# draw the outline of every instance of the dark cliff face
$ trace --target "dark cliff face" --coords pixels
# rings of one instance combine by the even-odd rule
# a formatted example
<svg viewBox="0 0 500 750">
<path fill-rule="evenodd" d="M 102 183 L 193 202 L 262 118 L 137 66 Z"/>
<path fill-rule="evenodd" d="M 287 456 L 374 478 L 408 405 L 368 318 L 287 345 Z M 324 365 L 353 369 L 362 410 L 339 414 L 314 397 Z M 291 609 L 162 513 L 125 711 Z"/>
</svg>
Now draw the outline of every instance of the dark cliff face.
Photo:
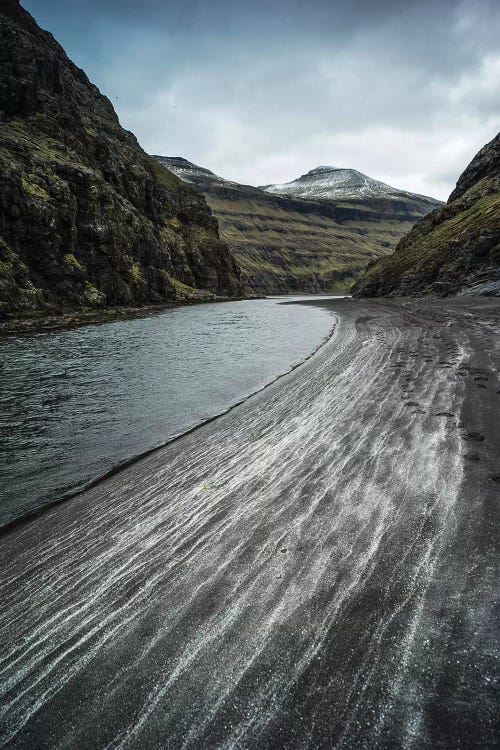
<svg viewBox="0 0 500 750">
<path fill-rule="evenodd" d="M 500 134 L 499 134 L 478 153 L 461 176 L 447 203 L 417 223 L 410 233 L 398 244 L 395 253 L 371 265 L 353 291 L 356 296 L 399 296 L 432 294 L 439 296 L 462 294 L 482 294 L 500 296 Z"/>
<path fill-rule="evenodd" d="M 242 270 L 242 281 L 247 291 L 269 294 L 336 292 L 347 292 L 369 262 L 392 251 L 399 240 L 417 220 L 439 203 L 431 199 L 397 191 L 395 195 L 372 194 L 335 200 L 298 198 L 293 195 L 273 194 L 258 188 L 228 181 L 182 158 L 158 156 L 158 161 L 202 191 L 219 222 L 222 237 L 231 248 Z"/>
<path fill-rule="evenodd" d="M 84 72 L 76 67 L 49 33 L 42 31 L 16 0 L 2 0 L 0 7 L 0 315 L 6 316 L 84 307 L 146 305 L 200 296 L 240 296 L 239 270 L 226 245 L 219 239 L 218 226 L 203 197 L 143 152 L 133 135 L 122 128 L 110 102 L 90 83 Z"/>
</svg>

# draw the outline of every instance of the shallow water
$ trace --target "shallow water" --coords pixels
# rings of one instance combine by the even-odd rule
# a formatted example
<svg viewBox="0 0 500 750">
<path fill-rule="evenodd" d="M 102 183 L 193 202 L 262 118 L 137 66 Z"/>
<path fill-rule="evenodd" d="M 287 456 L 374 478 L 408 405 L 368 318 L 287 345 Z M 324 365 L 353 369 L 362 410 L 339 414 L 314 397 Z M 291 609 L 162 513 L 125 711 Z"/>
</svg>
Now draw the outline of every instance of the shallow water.
<svg viewBox="0 0 500 750">
<path fill-rule="evenodd" d="M 270 299 L 176 308 L 151 317 L 67 330 L 11 337 L 0 341 L 0 525 L 10 521 L 86 484 L 117 464 L 161 444 L 218 413 L 262 387 L 306 358 L 327 336 L 334 321 L 327 311 L 306 306 L 277 304 L 283 299 Z"/>
</svg>

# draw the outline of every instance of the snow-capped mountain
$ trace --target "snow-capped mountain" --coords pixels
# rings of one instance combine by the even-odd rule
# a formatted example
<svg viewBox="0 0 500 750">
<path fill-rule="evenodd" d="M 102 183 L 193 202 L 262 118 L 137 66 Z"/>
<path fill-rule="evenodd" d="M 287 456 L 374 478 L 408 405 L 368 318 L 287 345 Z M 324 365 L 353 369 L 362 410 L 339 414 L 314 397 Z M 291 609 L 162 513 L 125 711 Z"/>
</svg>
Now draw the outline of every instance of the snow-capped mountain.
<svg viewBox="0 0 500 750">
<path fill-rule="evenodd" d="M 154 158 L 171 171 L 183 181 L 194 185 L 203 186 L 207 184 L 226 184 L 229 182 L 221 178 L 208 169 L 199 166 L 182 157 L 169 157 L 154 155 Z"/>
<path fill-rule="evenodd" d="M 306 174 L 288 183 L 267 185 L 260 188 L 267 192 L 279 195 L 286 195 L 308 199 L 337 199 L 350 198 L 383 197 L 395 199 L 410 196 L 415 199 L 416 195 L 394 188 L 380 181 L 374 179 L 354 169 L 339 168 L 331 166 L 319 166 Z M 432 203 L 436 201 L 425 196 L 417 196 Z"/>
</svg>

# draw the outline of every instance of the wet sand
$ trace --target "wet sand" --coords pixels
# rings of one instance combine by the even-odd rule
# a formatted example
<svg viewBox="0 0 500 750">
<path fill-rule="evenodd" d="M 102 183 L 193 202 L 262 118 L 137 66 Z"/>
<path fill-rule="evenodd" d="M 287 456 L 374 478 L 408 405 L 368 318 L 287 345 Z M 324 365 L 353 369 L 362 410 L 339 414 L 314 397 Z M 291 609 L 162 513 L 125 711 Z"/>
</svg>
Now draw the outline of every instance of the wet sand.
<svg viewBox="0 0 500 750">
<path fill-rule="evenodd" d="M 500 300 L 466 298 L 453 300 L 318 300 L 337 314 L 334 337 L 308 362 L 228 414 L 155 453 L 85 493 L 1 537 L 2 564 L 0 595 L 0 738 L 11 748 L 414 748 L 491 748 L 499 746 L 499 571 L 498 534 L 500 510 Z"/>
</svg>

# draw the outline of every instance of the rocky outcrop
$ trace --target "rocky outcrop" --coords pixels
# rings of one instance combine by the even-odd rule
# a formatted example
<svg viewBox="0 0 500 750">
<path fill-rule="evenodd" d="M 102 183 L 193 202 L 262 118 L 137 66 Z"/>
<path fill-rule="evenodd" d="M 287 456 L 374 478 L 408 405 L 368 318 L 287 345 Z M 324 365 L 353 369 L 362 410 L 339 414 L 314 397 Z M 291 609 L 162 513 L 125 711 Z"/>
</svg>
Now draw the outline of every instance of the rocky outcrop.
<svg viewBox="0 0 500 750">
<path fill-rule="evenodd" d="M 270 294 L 334 292 L 341 293 L 347 292 L 369 262 L 392 251 L 403 234 L 419 219 L 439 203 L 431 199 L 399 191 L 372 180 L 370 190 L 326 198 L 311 196 L 307 199 L 295 196 L 291 190 L 282 195 L 259 188 L 228 181 L 182 158 L 157 156 L 158 160 L 182 179 L 202 191 L 219 222 L 222 237 L 231 248 L 242 270 L 242 281 L 247 292 Z M 317 174 L 307 180 L 307 188 L 312 189 L 312 182 L 318 181 L 317 188 L 323 190 L 330 176 L 313 169 Z"/>
<path fill-rule="evenodd" d="M 417 296 L 429 294 L 437 296 L 468 294 L 500 295 L 500 134 L 499 134 L 479 152 L 461 176 L 447 203 L 418 222 L 409 234 L 402 239 L 393 254 L 369 266 L 365 275 L 353 289 L 355 296 Z"/>
<path fill-rule="evenodd" d="M 42 30 L 16 0 L 2 0 L 0 7 L 0 317 L 63 311 L 67 309 L 153 305 L 192 297 L 241 296 L 238 268 L 226 245 L 219 239 L 218 225 L 202 196 L 146 154 L 133 135 L 122 128 L 111 104 L 88 79 L 84 72 L 75 66 L 50 34 Z"/>
</svg>

